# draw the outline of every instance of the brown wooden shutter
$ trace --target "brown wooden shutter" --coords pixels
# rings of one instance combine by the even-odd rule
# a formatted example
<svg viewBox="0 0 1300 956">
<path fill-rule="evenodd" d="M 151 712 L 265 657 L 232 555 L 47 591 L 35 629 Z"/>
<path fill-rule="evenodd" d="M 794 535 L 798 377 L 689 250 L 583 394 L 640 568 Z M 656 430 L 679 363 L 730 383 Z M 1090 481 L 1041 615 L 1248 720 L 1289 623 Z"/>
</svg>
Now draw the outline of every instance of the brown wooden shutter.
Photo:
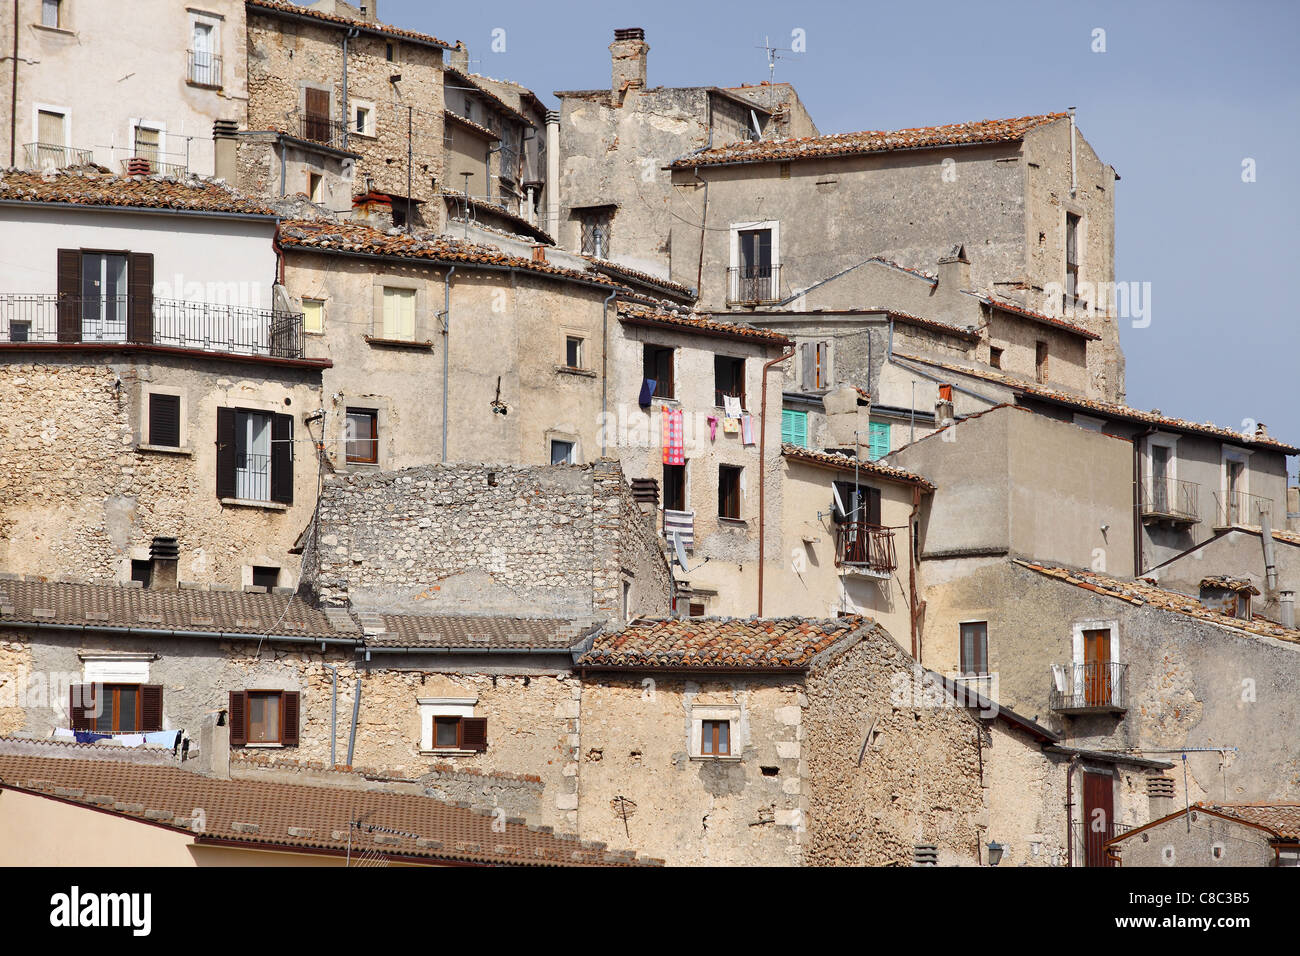
<svg viewBox="0 0 1300 956">
<path fill-rule="evenodd" d="M 216 493 L 219 498 L 234 498 L 236 491 L 236 411 L 232 408 L 217 408 L 216 444 Z"/>
<path fill-rule="evenodd" d="M 299 746 L 299 729 L 300 697 L 299 692 L 285 692 L 281 695 L 282 705 L 282 736 L 281 743 L 285 746 Z"/>
<path fill-rule="evenodd" d="M 94 729 L 95 722 L 94 713 L 95 709 L 94 702 L 95 684 L 75 684 L 70 686 L 69 713 L 70 729 L 76 731 L 90 731 Z"/>
<path fill-rule="evenodd" d="M 227 716 L 231 746 L 244 746 L 247 741 L 246 712 L 246 692 L 240 691 L 230 691 L 229 696 L 229 702 Z"/>
<path fill-rule="evenodd" d="M 271 473 L 271 499 L 276 502 L 286 504 L 293 504 L 293 416 L 276 414 L 273 417 L 272 426 Z"/>
<path fill-rule="evenodd" d="M 61 342 L 76 342 L 81 340 L 80 296 L 81 292 L 81 254 L 79 250 L 59 249 L 57 257 L 57 288 L 58 292 L 57 313 L 57 339 Z"/>
<path fill-rule="evenodd" d="M 179 396 L 165 395 L 154 393 L 149 395 L 149 428 L 147 442 L 152 445 L 166 447 L 180 447 L 180 423 L 179 419 L 180 401 Z"/>
<path fill-rule="evenodd" d="M 487 718 L 461 718 L 461 749 L 469 751 L 485 752 L 487 748 Z"/>
<path fill-rule="evenodd" d="M 153 306 L 154 258 L 152 254 L 142 253 L 129 253 L 128 291 L 128 341 L 149 344 L 153 342 Z"/>
<path fill-rule="evenodd" d="M 156 732 L 162 730 L 163 714 L 163 689 L 161 685 L 144 685 L 140 687 L 141 697 L 141 719 L 140 732 L 145 733 Z"/>
</svg>

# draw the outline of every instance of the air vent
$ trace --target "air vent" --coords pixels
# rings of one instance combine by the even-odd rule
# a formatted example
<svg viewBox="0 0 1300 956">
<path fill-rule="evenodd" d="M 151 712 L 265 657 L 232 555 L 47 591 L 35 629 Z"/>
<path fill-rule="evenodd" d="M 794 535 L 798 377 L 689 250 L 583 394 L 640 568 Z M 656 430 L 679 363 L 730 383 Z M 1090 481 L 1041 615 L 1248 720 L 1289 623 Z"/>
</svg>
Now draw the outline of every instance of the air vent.
<svg viewBox="0 0 1300 956">
<path fill-rule="evenodd" d="M 153 537 L 150 552 L 151 559 L 158 560 L 179 561 L 179 548 L 178 539 L 174 537 Z"/>
<path fill-rule="evenodd" d="M 645 36 L 645 32 L 643 28 L 624 28 L 615 30 L 615 40 L 644 40 Z"/>
<path fill-rule="evenodd" d="M 913 866 L 937 866 L 938 862 L 937 845 L 927 844 L 916 844 L 913 849 Z"/>
<path fill-rule="evenodd" d="M 1150 798 L 1173 798 L 1175 793 L 1173 779 L 1166 776 L 1149 776 L 1147 780 L 1147 793 Z"/>
</svg>

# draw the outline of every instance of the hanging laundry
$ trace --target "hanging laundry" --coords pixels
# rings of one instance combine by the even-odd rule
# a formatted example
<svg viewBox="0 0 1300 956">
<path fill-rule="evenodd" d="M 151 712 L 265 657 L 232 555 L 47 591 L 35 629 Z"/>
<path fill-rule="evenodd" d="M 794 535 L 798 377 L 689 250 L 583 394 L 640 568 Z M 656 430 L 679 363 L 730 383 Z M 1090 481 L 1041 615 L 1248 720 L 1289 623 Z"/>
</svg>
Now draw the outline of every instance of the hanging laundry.
<svg viewBox="0 0 1300 956">
<path fill-rule="evenodd" d="M 656 380 L 644 379 L 639 397 L 638 404 L 642 407 L 649 407 L 652 403 L 652 398 L 657 384 Z"/>
<path fill-rule="evenodd" d="M 738 396 L 732 396 L 728 395 L 724 397 L 724 408 L 725 416 L 731 418 L 739 418 L 742 414 L 741 402 Z"/>
<path fill-rule="evenodd" d="M 732 435 L 740 433 L 740 423 L 738 418 L 726 417 L 723 421 L 723 428 L 724 434 L 730 434 Z"/>
<path fill-rule="evenodd" d="M 741 421 L 743 436 L 743 445 L 754 445 L 754 440 L 751 416 L 747 414 L 742 416 Z"/>
<path fill-rule="evenodd" d="M 153 732 L 144 735 L 144 742 L 151 745 L 158 746 L 163 746 L 169 749 L 174 749 L 176 739 L 179 732 L 175 730 L 167 730 L 165 731 Z"/>
<path fill-rule="evenodd" d="M 145 742 L 145 736 L 142 734 L 124 734 L 116 737 L 117 742 L 123 746 L 132 748 L 142 746 Z"/>
<path fill-rule="evenodd" d="M 109 739 L 110 735 L 84 731 L 75 731 L 74 736 L 77 743 L 94 743 L 101 740 Z"/>
<path fill-rule="evenodd" d="M 75 734 L 72 730 L 64 728 L 56 728 L 51 735 L 55 738 L 69 740 L 75 740 Z"/>
<path fill-rule="evenodd" d="M 671 465 L 684 465 L 683 412 L 679 409 L 663 409 L 662 417 L 663 464 Z"/>
<path fill-rule="evenodd" d="M 718 424 L 718 418 L 715 416 L 708 416 L 707 421 L 710 432 L 710 441 L 716 441 L 716 436 Z"/>
</svg>

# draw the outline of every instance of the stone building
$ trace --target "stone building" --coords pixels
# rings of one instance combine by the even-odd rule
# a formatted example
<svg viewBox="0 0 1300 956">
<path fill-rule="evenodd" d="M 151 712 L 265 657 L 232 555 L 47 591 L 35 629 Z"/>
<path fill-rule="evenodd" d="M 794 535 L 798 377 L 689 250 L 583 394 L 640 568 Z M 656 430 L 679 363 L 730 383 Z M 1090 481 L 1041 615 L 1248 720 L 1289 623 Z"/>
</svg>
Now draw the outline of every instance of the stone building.
<svg viewBox="0 0 1300 956">
<path fill-rule="evenodd" d="M 1117 865 L 1133 867 L 1255 867 L 1300 866 L 1300 804 L 1228 803 L 1201 801 L 1192 806 L 1164 816 L 1142 827 L 1117 835 L 1105 847 Z"/>
</svg>

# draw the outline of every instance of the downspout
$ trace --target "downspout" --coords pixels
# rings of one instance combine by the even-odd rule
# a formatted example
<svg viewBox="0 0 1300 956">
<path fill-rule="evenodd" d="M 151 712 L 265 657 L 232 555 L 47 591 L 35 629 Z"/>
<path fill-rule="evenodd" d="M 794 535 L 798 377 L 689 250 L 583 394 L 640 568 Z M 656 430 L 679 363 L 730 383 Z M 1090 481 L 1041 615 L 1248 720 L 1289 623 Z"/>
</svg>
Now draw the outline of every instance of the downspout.
<svg viewBox="0 0 1300 956">
<path fill-rule="evenodd" d="M 1077 754 L 1071 758 L 1067 768 L 1066 808 L 1067 812 L 1066 830 L 1067 868 L 1073 868 L 1073 831 L 1072 827 L 1073 791 L 1073 773 L 1081 758 Z"/>
<path fill-rule="evenodd" d="M 12 50 L 11 122 L 10 151 L 9 164 L 11 168 L 16 166 L 16 113 L 18 70 L 19 29 L 19 10 L 20 0 L 14 0 L 13 5 L 14 24 Z"/>
<path fill-rule="evenodd" d="M 920 659 L 916 573 L 916 545 L 914 539 L 915 530 L 920 507 L 921 488 L 914 485 L 912 509 L 909 518 L 908 530 L 910 609 L 911 639 L 911 650 L 913 658 L 919 663 Z"/>
<path fill-rule="evenodd" d="M 608 342 L 608 319 L 607 312 L 608 304 L 617 296 L 617 291 L 613 291 L 603 300 L 602 307 L 602 397 L 601 434 L 601 458 L 606 457 L 607 449 L 607 408 L 608 374 L 607 360 Z"/>
<path fill-rule="evenodd" d="M 361 695 L 361 681 L 359 676 L 355 683 L 353 712 L 348 751 L 348 768 L 352 767 L 359 714 L 359 710 Z"/>
<path fill-rule="evenodd" d="M 349 148 L 348 97 L 348 68 L 349 40 L 359 36 L 359 28 L 352 27 L 344 32 L 342 43 L 342 95 L 340 103 L 342 124 L 342 145 L 345 150 Z"/>
<path fill-rule="evenodd" d="M 764 550 L 765 536 L 765 516 L 766 436 L 767 378 L 769 370 L 772 366 L 789 359 L 795 355 L 794 347 L 790 347 L 789 351 L 764 364 L 762 370 L 762 394 L 759 420 L 760 436 L 758 546 L 757 616 L 761 618 L 763 613 L 764 574 L 765 554 Z"/>
<path fill-rule="evenodd" d="M 331 699 L 331 727 L 330 770 L 334 769 L 336 764 L 337 705 L 338 697 L 338 678 L 336 666 L 326 664 L 325 666 L 331 673 L 332 694 Z"/>
<path fill-rule="evenodd" d="M 286 194 L 287 152 L 283 133 L 278 133 L 280 168 L 280 198 L 284 198 Z"/>
<path fill-rule="evenodd" d="M 1076 135 L 1075 107 L 1068 107 L 1070 130 L 1070 144 L 1071 178 L 1070 194 L 1072 199 L 1076 197 L 1077 189 Z"/>
<path fill-rule="evenodd" d="M 1270 598 L 1277 590 L 1278 580 L 1270 515 L 1267 510 L 1259 509 L 1259 517 L 1261 532 L 1261 539 L 1265 561 L 1266 583 Z"/>
<path fill-rule="evenodd" d="M 442 333 L 444 341 L 443 356 L 443 378 L 441 448 L 441 460 L 444 465 L 447 461 L 448 418 L 449 359 L 450 295 L 450 282 L 457 268 L 453 265 L 446 274 L 444 280 L 444 309 L 442 315 L 443 322 Z"/>
</svg>

